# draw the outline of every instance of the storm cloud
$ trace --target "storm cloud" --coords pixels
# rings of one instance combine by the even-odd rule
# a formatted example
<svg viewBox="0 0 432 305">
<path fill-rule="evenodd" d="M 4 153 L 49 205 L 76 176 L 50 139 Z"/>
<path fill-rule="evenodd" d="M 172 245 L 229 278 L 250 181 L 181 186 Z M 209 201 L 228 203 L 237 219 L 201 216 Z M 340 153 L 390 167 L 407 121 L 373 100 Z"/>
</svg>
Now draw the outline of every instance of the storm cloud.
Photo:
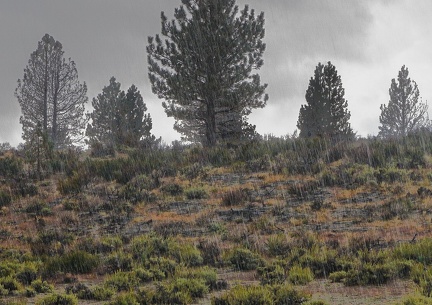
<svg viewBox="0 0 432 305">
<path fill-rule="evenodd" d="M 318 62 L 332 61 L 341 76 L 352 117 L 351 121 L 353 129 L 361 135 L 374 134 L 378 131 L 379 105 L 388 101 L 388 90 L 391 78 L 395 78 L 401 66 L 406 63 L 412 77 L 419 85 L 420 93 L 425 101 L 432 95 L 430 70 L 432 49 L 431 37 L 432 23 L 428 13 L 432 11 L 432 3 L 427 0 L 414 1 L 407 0 L 383 1 L 331 0 L 237 0 L 241 9 L 246 3 L 257 12 L 264 11 L 266 22 L 266 49 L 263 68 L 259 72 L 263 83 L 267 83 L 270 99 L 266 108 L 257 110 L 251 116 L 251 121 L 262 134 L 284 135 L 295 131 L 298 114 L 308 83 Z M 148 37 L 160 32 L 160 14 L 162 10 L 172 19 L 174 9 L 180 5 L 181 0 L 98 0 L 50 1 L 0 0 L 0 28 L 2 43 L 0 61 L 0 106 L 0 142 L 7 141 L 14 145 L 20 142 L 21 127 L 19 123 L 20 109 L 13 93 L 31 54 L 44 34 L 48 33 L 63 44 L 65 55 L 76 62 L 80 80 L 87 82 L 89 102 L 107 85 L 110 77 L 115 76 L 125 90 L 133 83 L 140 89 L 153 119 L 153 132 L 168 142 L 180 137 L 171 127 L 174 121 L 166 116 L 159 100 L 152 94 L 147 75 L 146 45 Z"/>
</svg>

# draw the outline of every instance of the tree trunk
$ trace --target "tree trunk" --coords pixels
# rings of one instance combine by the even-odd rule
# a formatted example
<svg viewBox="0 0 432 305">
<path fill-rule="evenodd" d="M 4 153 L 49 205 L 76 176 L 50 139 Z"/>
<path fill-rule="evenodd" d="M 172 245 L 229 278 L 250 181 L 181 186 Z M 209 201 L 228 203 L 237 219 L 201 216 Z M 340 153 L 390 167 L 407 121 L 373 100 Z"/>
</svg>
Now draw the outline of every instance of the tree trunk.
<svg viewBox="0 0 432 305">
<path fill-rule="evenodd" d="M 44 90 L 43 110 L 43 124 L 42 129 L 44 133 L 47 133 L 48 127 L 48 56 L 46 52 L 45 55 L 45 71 L 43 87 L 44 86 L 43 90 Z"/>
<path fill-rule="evenodd" d="M 213 99 L 209 99 L 207 103 L 207 108 L 206 129 L 206 134 L 207 146 L 211 147 L 216 145 L 217 143 L 216 128 L 216 118 L 214 101 Z"/>
<path fill-rule="evenodd" d="M 57 66 L 57 61 L 54 67 L 55 71 L 53 71 L 54 75 L 55 75 L 54 82 L 53 107 L 53 114 L 52 133 L 52 141 L 54 149 L 58 149 L 58 95 L 60 83 L 59 74 L 60 66 Z"/>
</svg>

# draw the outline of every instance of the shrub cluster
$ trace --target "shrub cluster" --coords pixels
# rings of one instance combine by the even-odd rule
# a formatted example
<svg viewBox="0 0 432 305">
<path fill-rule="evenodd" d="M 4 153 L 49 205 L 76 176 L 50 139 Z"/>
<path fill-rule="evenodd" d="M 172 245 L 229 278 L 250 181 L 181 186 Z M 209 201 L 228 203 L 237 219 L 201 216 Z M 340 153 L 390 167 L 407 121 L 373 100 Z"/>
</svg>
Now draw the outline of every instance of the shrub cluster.
<svg viewBox="0 0 432 305">
<path fill-rule="evenodd" d="M 12 199 L 12 198 L 10 194 L 11 193 L 6 190 L 2 189 L 0 189 L 0 208 L 11 205 Z"/>
<path fill-rule="evenodd" d="M 99 258 L 92 254 L 82 251 L 77 250 L 62 255 L 49 258 L 45 264 L 45 268 L 44 272 L 48 275 L 54 275 L 59 272 L 69 273 L 76 274 L 83 274 L 92 272 L 99 264 Z"/>
<path fill-rule="evenodd" d="M 236 286 L 221 296 L 212 298 L 212 305 L 238 305 L 249 304 L 272 305 L 284 305 L 288 304 L 293 305 L 300 305 L 310 299 L 310 295 L 295 289 L 289 285 L 276 285 L 272 286 Z"/>
</svg>

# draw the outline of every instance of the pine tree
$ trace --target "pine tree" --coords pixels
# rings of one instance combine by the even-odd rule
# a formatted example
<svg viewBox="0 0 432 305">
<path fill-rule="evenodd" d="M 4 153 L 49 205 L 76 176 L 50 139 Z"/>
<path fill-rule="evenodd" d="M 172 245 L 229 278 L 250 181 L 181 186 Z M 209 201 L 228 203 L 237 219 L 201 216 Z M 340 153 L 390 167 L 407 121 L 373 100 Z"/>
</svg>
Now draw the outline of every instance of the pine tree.
<svg viewBox="0 0 432 305">
<path fill-rule="evenodd" d="M 134 84 L 128 90 L 124 98 L 119 100 L 118 102 L 116 113 L 116 129 L 115 127 L 117 142 L 119 144 L 134 147 L 138 146 L 141 140 L 146 139 L 154 140 L 154 136 L 150 132 L 152 128 L 152 120 L 149 114 L 145 114 L 147 108 L 140 93 Z"/>
<path fill-rule="evenodd" d="M 55 149 L 61 148 L 71 144 L 78 143 L 82 140 L 86 121 L 83 115 L 85 106 L 87 89 L 86 84 L 80 84 L 75 64 L 70 58 L 67 60 L 63 58 L 64 53 L 61 43 L 57 41 L 47 33 L 38 44 L 37 50 L 32 53 L 25 69 L 23 79 L 19 79 L 15 94 L 21 107 L 22 114 L 20 121 L 23 127 L 23 138 L 27 143 L 34 136 L 37 126 L 41 125 L 41 132 L 46 134 Z"/>
<path fill-rule="evenodd" d="M 86 134 L 90 145 L 98 144 L 102 144 L 108 147 L 117 147 L 123 145 L 133 147 L 138 146 L 142 140 L 153 142 L 155 138 L 150 132 L 152 125 L 152 121 L 150 115 L 145 113 L 147 108 L 140 93 L 137 88 L 133 84 L 126 93 L 120 89 L 121 85 L 113 76 L 108 86 L 104 87 L 102 91 L 92 102 L 93 112 L 88 115 L 91 122 L 87 128 Z"/>
<path fill-rule="evenodd" d="M 89 118 L 92 122 L 87 125 L 86 136 L 89 138 L 88 141 L 90 145 L 97 143 L 101 143 L 107 146 L 115 146 L 116 142 L 116 134 L 115 136 L 116 122 L 115 118 L 117 106 L 120 100 L 124 99 L 124 92 L 120 90 L 121 84 L 116 81 L 115 77 L 111 77 L 109 84 L 102 89 L 102 93 L 98 94 L 96 98 L 93 98 L 92 102 L 93 112 L 89 114 Z"/>
<path fill-rule="evenodd" d="M 412 80 L 408 77 L 409 73 L 408 69 L 404 65 L 399 72 L 397 81 L 392 79 L 389 91 L 390 98 L 388 106 L 382 104 L 380 108 L 381 110 L 379 131 L 379 135 L 383 137 L 403 137 L 416 130 L 430 127 L 430 122 L 428 116 L 428 105 L 419 101 L 419 90 L 416 82 Z"/>
<path fill-rule="evenodd" d="M 167 115 L 175 118 L 174 128 L 183 135 L 184 140 L 200 142 L 207 146 L 212 146 L 222 141 L 236 140 L 254 132 L 254 126 L 247 124 L 247 117 L 253 109 L 264 107 L 268 98 L 265 92 L 266 85 L 261 85 L 259 75 L 251 73 L 263 65 L 262 56 L 265 50 L 264 37 L 264 13 L 255 16 L 254 10 L 249 10 L 248 5 L 240 12 L 234 0 L 182 0 L 182 6 L 175 10 L 174 19 L 170 23 L 162 11 L 162 35 L 165 41 L 158 35 L 149 38 L 148 52 L 149 74 L 153 92 L 166 101 L 163 106 Z"/>
<path fill-rule="evenodd" d="M 313 137 L 317 136 L 322 137 L 353 137 L 354 135 L 349 122 L 350 117 L 350 113 L 347 109 L 347 102 L 344 97 L 345 92 L 342 86 L 341 78 L 338 74 L 335 66 L 328 62 L 326 66 L 319 63 L 315 70 L 314 75 L 310 80 L 309 85 L 305 96 L 307 104 L 301 106 L 297 126 L 300 131 L 300 137 Z"/>
</svg>

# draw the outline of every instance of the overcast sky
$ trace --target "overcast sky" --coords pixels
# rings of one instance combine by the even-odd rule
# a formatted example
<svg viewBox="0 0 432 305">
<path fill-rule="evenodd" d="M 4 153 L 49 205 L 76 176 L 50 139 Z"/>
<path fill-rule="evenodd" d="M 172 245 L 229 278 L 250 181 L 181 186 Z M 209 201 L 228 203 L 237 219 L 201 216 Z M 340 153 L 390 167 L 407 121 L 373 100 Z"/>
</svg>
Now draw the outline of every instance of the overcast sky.
<svg viewBox="0 0 432 305">
<path fill-rule="evenodd" d="M 388 102 L 388 91 L 392 77 L 396 78 L 402 64 L 409 68 L 411 78 L 417 82 L 423 101 L 432 101 L 432 1 L 426 0 L 237 0 L 241 9 L 246 4 L 257 11 L 265 13 L 267 47 L 264 58 L 264 66 L 259 72 L 262 82 L 268 84 L 269 101 L 265 108 L 255 110 L 250 117 L 250 122 L 256 125 L 258 133 L 282 136 L 295 132 L 300 106 L 305 103 L 304 95 L 311 77 L 318 62 L 332 61 L 341 76 L 351 114 L 351 126 L 358 134 L 364 136 L 377 134 L 379 125 L 380 105 Z M 175 120 L 166 117 L 161 105 L 162 101 L 152 94 L 147 75 L 147 64 L 146 53 L 147 37 L 160 33 L 160 12 L 164 11 L 171 20 L 175 8 L 182 3 L 178 0 L 0 0 L 0 36 L 1 40 L 0 67 L 0 142 L 9 142 L 14 146 L 21 142 L 20 107 L 14 95 L 14 91 L 32 52 L 36 49 L 39 42 L 46 32 L 62 43 L 65 55 L 75 61 L 80 81 L 87 82 L 89 102 L 107 85 L 111 76 L 115 76 L 125 91 L 133 83 L 140 89 L 153 120 L 153 133 L 168 143 L 181 137 L 171 128 Z"/>
</svg>

